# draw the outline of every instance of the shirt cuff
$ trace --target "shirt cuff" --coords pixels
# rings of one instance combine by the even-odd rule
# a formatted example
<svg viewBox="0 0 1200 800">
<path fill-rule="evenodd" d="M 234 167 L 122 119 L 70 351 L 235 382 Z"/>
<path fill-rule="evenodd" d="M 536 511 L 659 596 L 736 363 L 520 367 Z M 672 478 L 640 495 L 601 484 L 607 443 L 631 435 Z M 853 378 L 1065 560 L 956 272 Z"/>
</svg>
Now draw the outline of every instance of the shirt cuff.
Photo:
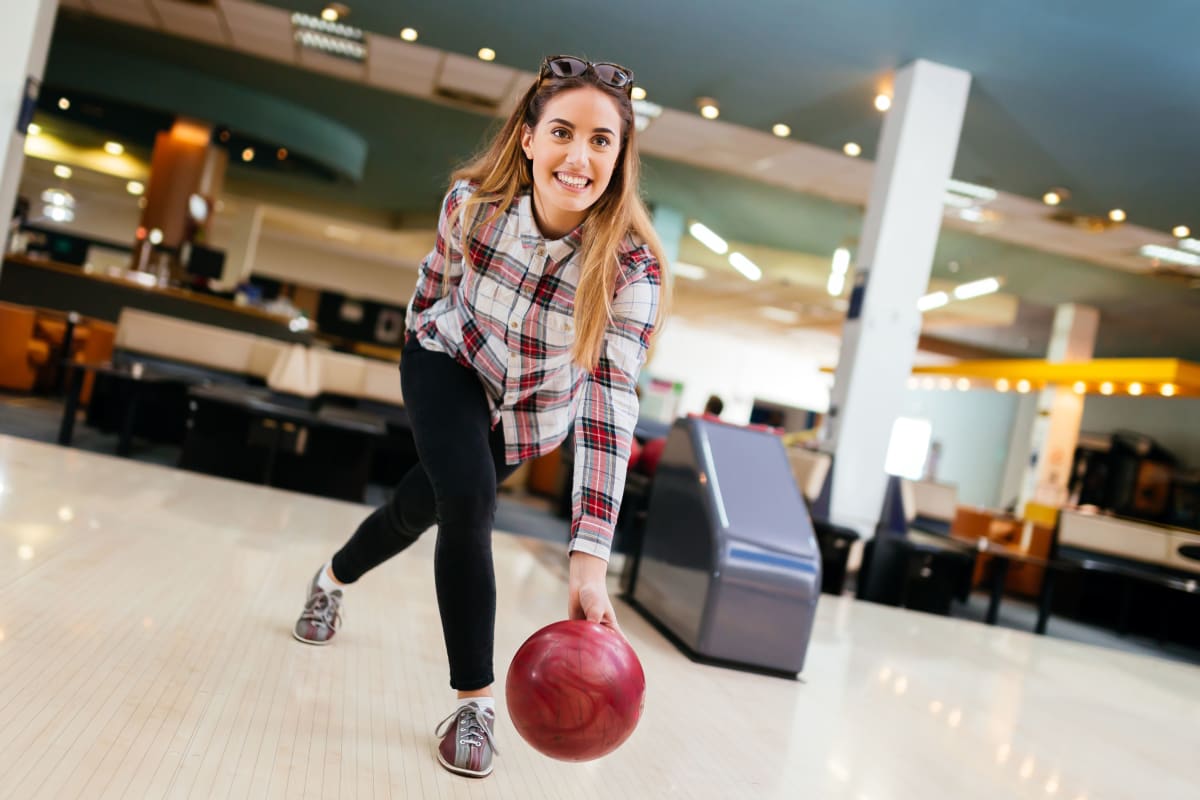
<svg viewBox="0 0 1200 800">
<path fill-rule="evenodd" d="M 599 557 L 608 562 L 610 558 L 613 534 L 612 528 L 594 520 L 581 519 L 573 531 L 567 552 L 581 552 Z"/>
</svg>

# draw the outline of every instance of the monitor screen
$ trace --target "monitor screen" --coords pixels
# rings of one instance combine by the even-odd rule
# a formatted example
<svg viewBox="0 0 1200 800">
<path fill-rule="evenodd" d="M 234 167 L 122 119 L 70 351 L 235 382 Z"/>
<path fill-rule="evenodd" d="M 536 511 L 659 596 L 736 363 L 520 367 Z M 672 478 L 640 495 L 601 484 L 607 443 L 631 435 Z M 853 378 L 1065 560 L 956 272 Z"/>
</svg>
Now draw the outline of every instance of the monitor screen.
<svg viewBox="0 0 1200 800">
<path fill-rule="evenodd" d="M 198 245 L 192 245 L 187 262 L 187 272 L 192 275 L 217 280 L 221 280 L 223 274 L 225 258 L 225 252 Z"/>
</svg>

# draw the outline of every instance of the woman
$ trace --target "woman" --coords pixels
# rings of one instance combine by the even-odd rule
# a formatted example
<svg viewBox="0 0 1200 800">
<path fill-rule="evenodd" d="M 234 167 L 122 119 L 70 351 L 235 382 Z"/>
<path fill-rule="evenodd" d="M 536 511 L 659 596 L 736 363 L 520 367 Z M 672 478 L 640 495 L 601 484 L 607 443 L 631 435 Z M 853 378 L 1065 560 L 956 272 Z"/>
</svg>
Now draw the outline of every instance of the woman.
<svg viewBox="0 0 1200 800">
<path fill-rule="evenodd" d="M 494 752 L 493 648 L 496 596 L 491 544 L 497 485 L 523 461 L 555 449 L 573 429 L 575 452 L 567 616 L 617 626 L 604 579 L 638 411 L 636 379 L 662 311 L 662 250 L 640 196 L 632 100 L 633 72 L 616 65 L 560 56 L 545 59 L 537 78 L 486 151 L 457 173 L 443 204 L 435 248 L 424 261 L 409 311 L 400 378 L 420 463 L 405 476 L 386 504 L 366 519 L 343 548 L 315 576 L 294 635 L 303 642 L 326 645 L 337 632 L 344 586 L 405 548 L 436 521 L 435 579 L 452 686 L 458 693 L 457 709 L 437 728 L 439 763 L 455 773 L 479 777 L 490 774 Z"/>
</svg>

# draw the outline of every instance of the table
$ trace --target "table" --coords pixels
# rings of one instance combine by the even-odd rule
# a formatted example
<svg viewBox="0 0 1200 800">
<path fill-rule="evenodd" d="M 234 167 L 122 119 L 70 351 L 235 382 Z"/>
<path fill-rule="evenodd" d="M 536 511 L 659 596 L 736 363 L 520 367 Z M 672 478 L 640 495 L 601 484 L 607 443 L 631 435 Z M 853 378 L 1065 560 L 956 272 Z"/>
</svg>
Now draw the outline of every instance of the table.
<svg viewBox="0 0 1200 800">
<path fill-rule="evenodd" d="M 146 367 L 139 362 L 115 366 L 112 362 L 78 363 L 68 359 L 63 361 L 63 367 L 69 371 L 70 375 L 58 437 L 58 444 L 65 446 L 71 446 L 85 373 L 109 376 L 117 386 L 122 405 L 121 418 L 119 429 L 117 454 L 126 457 L 131 453 L 133 432 L 141 396 L 146 387 L 180 381 L 179 376 Z"/>
</svg>

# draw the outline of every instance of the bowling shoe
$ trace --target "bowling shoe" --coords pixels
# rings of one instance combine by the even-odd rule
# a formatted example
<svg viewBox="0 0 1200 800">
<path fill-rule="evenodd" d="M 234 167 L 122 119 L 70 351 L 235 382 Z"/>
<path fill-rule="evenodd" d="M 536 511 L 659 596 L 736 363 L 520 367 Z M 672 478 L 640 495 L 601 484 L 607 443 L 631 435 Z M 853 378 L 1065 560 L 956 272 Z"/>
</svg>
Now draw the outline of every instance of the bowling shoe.
<svg viewBox="0 0 1200 800">
<path fill-rule="evenodd" d="M 493 755 L 498 754 L 493 733 L 495 714 L 491 709 L 482 709 L 473 702 L 461 706 L 440 723 L 435 731 L 435 736 L 440 737 L 437 753 L 439 763 L 449 771 L 471 777 L 486 777 L 493 769 Z"/>
<path fill-rule="evenodd" d="M 315 645 L 325 645 L 331 641 L 341 622 L 340 608 L 343 596 L 343 591 L 336 589 L 328 593 L 318 585 L 319 570 L 310 584 L 304 609 L 295 625 L 293 632 L 293 637 L 302 642 Z"/>
</svg>

